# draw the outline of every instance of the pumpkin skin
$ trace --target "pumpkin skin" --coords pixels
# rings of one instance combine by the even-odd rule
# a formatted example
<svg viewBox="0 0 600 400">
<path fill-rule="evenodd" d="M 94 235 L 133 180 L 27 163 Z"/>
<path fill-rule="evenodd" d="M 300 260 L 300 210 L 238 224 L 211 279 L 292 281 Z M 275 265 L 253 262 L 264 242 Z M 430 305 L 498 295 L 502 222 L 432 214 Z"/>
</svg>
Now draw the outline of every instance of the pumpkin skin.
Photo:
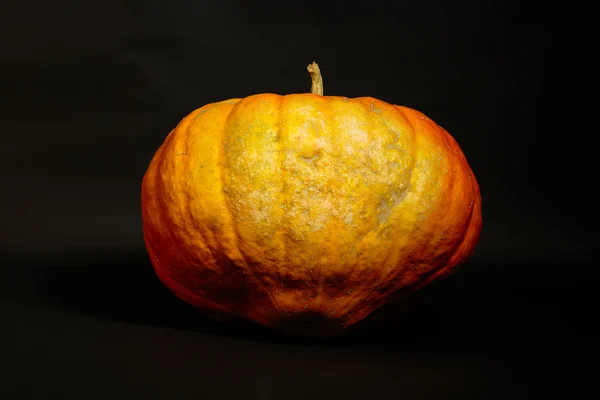
<svg viewBox="0 0 600 400">
<path fill-rule="evenodd" d="M 453 272 L 472 255 L 481 230 L 481 199 L 478 183 L 459 146 L 450 134 L 419 111 L 368 97 L 350 98 L 311 94 L 261 94 L 209 104 L 190 113 L 172 130 L 153 158 L 144 177 L 141 192 L 144 241 L 157 276 L 177 296 L 213 318 L 250 320 L 292 336 L 338 336 L 380 307 L 403 296 Z"/>
</svg>

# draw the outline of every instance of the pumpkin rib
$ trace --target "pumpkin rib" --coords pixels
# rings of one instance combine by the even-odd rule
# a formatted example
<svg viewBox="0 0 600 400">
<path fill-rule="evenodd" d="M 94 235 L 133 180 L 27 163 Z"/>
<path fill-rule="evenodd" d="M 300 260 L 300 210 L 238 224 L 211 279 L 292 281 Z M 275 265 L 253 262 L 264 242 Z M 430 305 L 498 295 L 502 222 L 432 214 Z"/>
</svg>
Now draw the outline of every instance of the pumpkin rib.
<svg viewBox="0 0 600 400">
<path fill-rule="evenodd" d="M 389 261 L 392 256 L 392 251 L 397 250 L 392 242 L 388 247 L 386 255 L 382 262 L 382 266 L 388 269 L 386 273 L 382 273 L 376 284 L 365 299 L 362 301 L 365 303 L 387 282 L 393 281 L 394 276 L 402 272 L 402 266 L 388 266 Z M 413 156 L 411 166 L 408 170 L 408 174 L 407 183 L 400 195 L 404 198 L 403 193 L 408 194 L 412 185 L 412 180 L 413 174 L 417 160 Z M 410 122 L 408 125 L 411 132 L 409 133 L 413 138 L 409 152 L 414 155 L 417 144 L 416 135 Z M 378 298 L 377 303 L 371 305 L 372 308 L 384 303 L 386 298 L 390 295 L 391 292 L 386 292 L 386 294 Z M 368 97 L 370 98 L 362 98 L 370 103 L 370 110 L 374 112 L 374 102 L 378 100 Z M 391 105 L 385 103 L 385 107 L 388 108 L 398 116 L 398 111 Z M 397 204 L 390 212 L 390 218 L 395 211 L 398 212 Z M 400 120 L 408 121 L 408 119 L 400 112 Z M 400 135 L 406 134 L 409 132 L 401 132 Z M 399 138 L 395 138 L 397 143 Z"/>
<path fill-rule="evenodd" d="M 229 193 L 227 192 L 224 177 L 228 169 L 227 163 L 225 160 L 225 144 L 231 121 L 236 110 L 241 106 L 245 99 L 242 99 L 231 108 L 225 119 L 223 128 L 218 130 L 221 136 L 220 143 L 221 144 L 218 150 L 219 155 L 218 160 L 219 179 L 221 187 L 221 191 L 225 203 L 223 208 L 227 215 L 234 233 L 233 242 L 246 268 L 250 271 L 248 267 L 248 263 L 245 256 L 241 250 L 240 243 L 240 236 L 236 220 L 231 210 L 233 204 Z"/>
<path fill-rule="evenodd" d="M 481 229 L 481 201 L 479 184 L 474 176 L 471 177 L 474 196 L 473 197 L 470 218 L 467 228 L 465 230 L 460 242 L 457 245 L 452 255 L 449 259 L 451 263 L 448 265 L 454 264 L 452 268 L 454 268 L 465 261 L 472 256 L 476 240 L 472 239 L 478 237 Z M 458 254 L 462 255 L 456 260 Z M 470 248 L 465 249 L 465 246 L 470 246 Z"/>
<path fill-rule="evenodd" d="M 357 315 L 361 315 L 359 310 L 363 307 L 366 298 L 368 298 L 368 295 L 362 298 L 362 301 L 359 297 L 355 302 L 349 302 L 346 306 L 344 310 L 342 310 L 342 315 L 347 315 L 349 310 L 356 309 L 355 313 L 353 313 L 351 318 L 346 317 L 341 323 L 343 327 L 355 320 Z M 356 98 L 352 99 L 348 99 L 342 100 L 346 103 L 350 103 L 351 104 L 355 103 L 361 106 L 362 111 L 367 115 L 365 111 L 366 107 L 362 102 L 360 98 Z M 357 256 L 354 262 L 349 265 L 349 271 L 353 271 L 357 270 L 357 267 L 361 264 L 361 260 L 359 256 Z M 359 237 L 356 244 L 356 248 L 360 248 L 364 242 L 365 238 L 371 232 L 367 232 Z M 339 124 L 333 127 L 332 131 L 341 135 L 344 129 L 340 129 Z M 376 224 L 372 229 L 373 231 L 378 228 Z"/>
<path fill-rule="evenodd" d="M 390 104 L 391 108 L 395 114 L 399 115 L 399 119 L 405 122 L 408 126 L 410 132 L 401 132 L 405 135 L 408 134 L 412 136 L 411 147 L 408 151 L 413 155 L 411 165 L 408 171 L 407 183 L 403 193 L 400 195 L 404 198 L 412 191 L 413 185 L 414 172 L 418 163 L 418 135 L 410 118 L 398 108 Z M 395 282 L 398 275 L 406 273 L 406 265 L 392 267 L 387 275 L 383 278 L 378 286 L 383 285 L 384 282 Z M 386 297 L 392 296 L 391 290 Z M 394 292 L 398 290 L 397 287 Z"/>
<path fill-rule="evenodd" d="M 458 164 L 461 165 L 463 173 L 467 174 L 467 178 L 470 182 L 471 193 L 469 197 L 470 209 L 468 219 L 464 226 L 461 237 L 457 242 L 453 252 L 451 254 L 446 261 L 447 263 L 445 269 L 452 270 L 456 268 L 463 261 L 459 260 L 453 261 L 456 255 L 460 252 L 471 231 L 473 222 L 473 218 L 476 214 L 478 206 L 477 202 L 480 195 L 478 187 L 478 183 L 462 150 L 454 138 L 443 128 L 438 125 L 438 128 L 450 145 L 453 150 L 453 153 L 458 162 L 455 166 L 455 170 L 458 170 Z"/>
<path fill-rule="evenodd" d="M 171 210 L 170 201 L 167 197 L 169 192 L 163 192 L 156 189 L 162 187 L 168 187 L 170 183 L 165 179 L 167 167 L 167 155 L 173 151 L 172 147 L 175 140 L 181 129 L 183 123 L 189 120 L 189 116 L 181 120 L 178 125 L 168 136 L 165 141 L 164 145 L 157 153 L 154 159 L 155 167 L 153 176 L 150 178 L 152 182 L 151 187 L 158 193 L 155 197 L 157 204 L 156 216 L 158 224 L 165 230 L 160 236 L 167 237 L 178 246 L 172 246 L 171 252 L 171 256 L 175 255 L 175 265 L 169 265 L 173 263 L 165 263 L 156 256 L 158 262 L 153 263 L 159 277 L 163 280 L 164 277 L 168 277 L 169 286 L 173 287 L 173 282 L 182 287 L 181 279 L 185 279 L 185 276 L 178 274 L 173 274 L 172 269 L 174 267 L 178 268 L 180 264 L 184 262 L 181 252 L 182 244 L 182 240 L 176 232 L 175 222 L 168 214 L 168 210 Z M 152 254 L 154 254 L 154 247 L 156 247 L 156 242 L 152 240 Z M 196 293 L 195 303 L 200 304 L 197 300 L 202 297 Z M 185 269 L 181 271 L 185 273 Z M 192 299 L 186 296 L 186 298 Z"/>
<path fill-rule="evenodd" d="M 471 192 L 468 197 L 472 205 L 468 215 L 461 231 L 461 235 L 456 241 L 453 248 L 445 258 L 440 262 L 443 266 L 419 285 L 419 287 L 423 287 L 437 279 L 448 275 L 464 262 L 460 259 L 455 259 L 456 255 L 463 251 L 463 247 L 468 238 L 469 233 L 476 228 L 472 225 L 475 223 L 474 218 L 477 212 L 478 204 L 476 204 L 478 194 L 477 183 L 472 173 L 463 153 L 455 139 L 443 128 L 436 124 L 440 135 L 448 145 L 448 148 L 452 150 L 450 154 L 456 160 L 451 165 L 455 176 L 458 170 L 465 172 L 467 170 L 467 177 L 471 182 Z M 451 190 L 459 190 L 460 185 L 453 185 Z M 469 257 L 461 257 L 465 259 Z"/>
<path fill-rule="evenodd" d="M 285 96 L 271 95 L 272 97 L 277 99 L 277 105 L 274 107 L 276 116 L 274 124 L 275 128 L 275 141 L 277 144 L 276 157 L 277 171 L 280 171 L 282 183 L 278 198 L 285 199 L 286 184 L 286 176 L 284 166 L 284 154 L 281 143 L 284 139 L 285 132 L 283 128 L 282 119 L 282 111 L 284 107 Z M 287 227 L 284 222 L 287 218 L 287 204 L 283 203 L 286 207 L 275 229 L 273 235 L 277 244 L 279 261 L 285 263 L 291 253 L 287 240 L 279 240 L 282 235 L 284 236 L 288 235 L 287 231 Z M 282 275 L 278 267 L 270 278 L 275 280 L 280 286 L 267 284 L 269 293 L 268 298 L 271 304 L 278 308 L 278 290 L 284 291 L 285 286 L 283 282 Z M 273 258 L 272 262 L 277 262 L 277 257 Z M 267 317 L 271 320 L 271 315 Z"/>
<path fill-rule="evenodd" d="M 416 187 L 414 180 L 418 178 L 414 173 L 420 160 L 419 158 L 420 154 L 419 150 L 420 146 L 420 141 L 423 140 L 422 133 L 417 131 L 411 117 L 405 113 L 399 108 L 393 105 L 393 108 L 402 120 L 406 122 L 413 138 L 410 152 L 414 155 L 409 173 L 408 183 L 406 187 L 407 195 L 412 193 L 414 196 L 421 197 L 421 193 L 413 189 Z M 412 291 L 412 286 L 411 281 L 404 283 L 402 279 L 398 279 L 399 276 L 405 276 L 413 273 L 414 260 L 408 263 L 402 258 L 399 265 L 386 276 L 382 280 L 382 282 L 396 282 L 395 286 L 390 290 L 386 291 L 387 295 L 382 300 L 383 304 L 388 297 L 396 296 L 408 291 Z M 422 260 L 417 259 L 418 266 Z"/>
<path fill-rule="evenodd" d="M 192 210 L 193 199 L 189 199 L 190 201 L 185 202 L 187 218 L 191 221 L 191 224 L 194 229 L 194 233 L 201 238 L 198 242 L 202 242 L 201 247 L 204 247 L 206 252 L 214 259 L 215 255 L 214 249 L 210 246 L 210 242 L 205 235 L 202 229 L 199 229 L 200 222 Z M 194 113 L 192 113 L 192 117 L 190 123 L 180 127 L 186 131 L 193 131 L 190 134 L 190 140 L 184 142 L 184 150 L 185 154 L 191 154 L 190 143 L 193 135 L 203 134 L 203 132 L 194 132 L 194 128 L 199 116 L 214 108 L 219 103 L 213 103 L 199 109 Z M 185 160 L 186 160 L 183 171 L 188 171 L 193 168 L 191 164 L 193 161 L 191 157 L 186 157 Z"/>
<path fill-rule="evenodd" d="M 440 141 L 447 160 L 446 165 L 449 172 L 445 175 L 447 180 L 446 187 L 453 193 L 460 189 L 460 185 L 457 185 L 457 173 L 463 165 L 457 157 L 452 151 L 448 152 L 453 145 L 449 140 L 449 134 L 438 125 L 422 113 L 416 110 L 402 106 L 397 106 L 402 113 L 419 124 L 424 125 L 421 129 L 422 133 L 425 137 L 423 139 L 435 142 Z M 450 194 L 444 197 L 448 199 L 444 206 L 446 208 L 452 208 L 454 195 Z M 438 222 L 436 229 L 432 229 L 432 231 L 438 231 L 443 221 L 443 216 Z M 443 257 L 435 261 L 440 263 Z M 450 210 L 445 210 L 446 214 Z M 417 151 L 418 155 L 421 153 Z M 445 150 L 443 148 L 445 144 Z M 431 240 L 428 242 L 431 244 Z"/>
<path fill-rule="evenodd" d="M 463 251 L 463 246 L 466 240 L 471 229 L 475 229 L 472 224 L 474 223 L 473 217 L 475 213 L 473 208 L 469 215 L 467 226 L 464 230 L 460 240 L 457 243 L 453 251 L 451 251 L 446 263 L 433 274 L 427 277 L 427 279 L 423 281 L 418 285 L 417 289 L 424 287 L 434 281 L 447 276 L 451 274 L 458 267 L 462 264 L 462 260 L 457 260 L 454 262 L 452 262 L 456 255 Z M 467 257 L 462 257 L 465 258 L 470 257 L 470 253 Z"/>
<path fill-rule="evenodd" d="M 254 275 L 249 263 L 241 249 L 239 232 L 235 218 L 231 209 L 232 205 L 226 186 L 224 178 L 228 171 L 224 144 L 227 138 L 232 117 L 244 99 L 235 99 L 224 100 L 220 105 L 229 106 L 229 110 L 222 110 L 221 115 L 225 114 L 218 126 L 214 128 L 217 132 L 209 132 L 216 135 L 216 175 L 215 180 L 220 187 L 213 193 L 218 197 L 219 209 L 222 214 L 224 228 L 221 232 L 223 242 L 219 243 L 220 253 L 217 260 L 222 272 L 236 289 L 229 288 L 230 291 L 234 290 L 244 294 L 244 299 L 235 299 L 238 303 L 236 309 L 231 311 L 236 316 L 250 318 L 247 314 L 251 309 L 252 298 L 255 294 L 256 290 L 250 290 L 252 286 L 251 280 Z"/>
<path fill-rule="evenodd" d="M 194 214 L 190 209 L 191 203 L 197 203 L 192 194 L 193 188 L 187 187 L 181 192 L 184 197 L 184 207 L 188 212 L 185 220 L 191 222 L 191 226 L 178 236 L 178 240 L 193 240 L 194 246 L 201 250 L 204 254 L 197 254 L 191 253 L 190 267 L 194 266 L 196 272 L 191 273 L 190 277 L 194 278 L 194 284 L 196 288 L 195 294 L 200 302 L 206 301 L 221 304 L 230 313 L 238 313 L 239 304 L 233 310 L 230 295 L 232 288 L 230 283 L 222 290 L 213 294 L 210 299 L 198 291 L 206 292 L 205 286 L 217 276 L 228 277 L 236 272 L 231 268 L 234 264 L 227 254 L 224 244 L 219 245 L 216 234 L 209 239 L 204 233 L 199 220 L 193 229 Z M 212 135 L 211 130 L 196 129 L 196 122 L 200 116 L 209 111 L 220 113 L 219 107 L 224 103 L 232 103 L 228 101 L 213 104 L 198 110 L 190 116 L 190 123 L 183 121 L 178 126 L 178 133 L 187 135 L 191 139 L 200 135 Z M 190 162 L 181 164 L 174 177 L 178 185 L 189 172 L 197 167 Z M 166 149 L 181 155 L 177 149 L 169 145 L 164 145 Z M 162 174 L 166 173 L 164 164 L 158 169 Z M 206 210 L 199 210 L 206 217 L 210 217 Z M 179 265 L 182 261 L 175 260 L 175 267 L 182 268 Z M 198 279 L 202 273 L 209 275 L 201 277 L 208 280 Z M 242 282 L 238 282 L 240 288 L 247 285 Z M 190 145 L 186 139 L 183 145 Z M 221 232 L 217 235 L 227 235 Z M 186 154 L 185 149 L 180 149 Z M 196 240 L 193 236 L 199 236 Z M 167 156 L 168 151 L 163 158 Z M 231 283 L 235 285 L 236 281 Z"/>
<path fill-rule="evenodd" d="M 237 264 L 231 260 L 222 260 L 221 263 L 227 263 L 235 267 L 247 271 L 247 275 L 243 274 L 236 274 L 235 279 L 242 280 L 241 285 L 244 286 L 251 282 L 258 282 L 256 272 L 251 266 L 241 246 L 241 238 L 239 230 L 238 223 L 232 210 L 235 206 L 226 185 L 225 176 L 230 171 L 226 160 L 225 145 L 228 138 L 227 135 L 231 133 L 230 127 L 234 116 L 238 109 L 243 106 L 246 99 L 241 99 L 232 106 L 226 116 L 223 122 L 223 126 L 217 130 L 220 135 L 217 162 L 219 166 L 218 171 L 218 179 L 221 188 L 220 192 L 222 196 L 223 204 L 222 208 L 229 226 L 233 233 L 231 243 L 240 259 Z M 247 317 L 262 322 L 257 315 L 247 315 L 248 311 L 253 312 L 252 308 L 250 304 L 240 304 L 236 314 L 241 317 Z M 249 278 L 242 278 L 245 276 L 249 276 Z"/>
<path fill-rule="evenodd" d="M 452 153 L 448 154 L 447 151 L 444 151 L 447 162 L 447 167 L 448 173 L 445 174 L 446 178 L 446 186 L 449 188 L 451 195 L 445 196 L 443 205 L 445 213 L 437 222 L 437 226 L 435 231 L 439 231 L 445 221 L 444 218 L 452 207 L 454 200 L 454 194 L 460 187 L 457 183 L 457 175 L 460 171 L 458 166 L 462 166 L 461 160 L 456 160 L 456 156 Z M 445 150 L 449 149 L 452 145 L 449 140 L 449 136 L 445 130 L 421 113 L 414 110 L 415 114 L 419 115 L 419 118 L 427 121 L 429 125 L 434 127 L 436 131 L 429 130 L 429 132 L 436 135 L 438 139 L 436 140 L 441 140 L 441 146 L 446 148 Z M 437 264 L 444 264 L 452 257 L 452 251 L 449 251 L 443 254 L 435 260 Z M 431 240 L 428 245 L 432 246 Z"/>
<path fill-rule="evenodd" d="M 385 290 L 382 295 L 379 292 L 386 282 L 392 281 L 400 274 L 404 273 L 403 266 L 394 264 L 394 266 L 383 267 L 387 269 L 387 273 L 382 273 L 379 278 L 370 284 L 371 288 L 358 302 L 353 302 L 347 305 L 346 312 L 354 309 L 349 318 L 343 322 L 344 326 L 355 323 L 363 319 L 371 313 L 371 309 L 378 308 L 380 304 L 384 303 L 396 290 Z M 375 122 L 382 122 L 369 113 L 381 114 L 386 110 L 390 111 L 401 121 L 405 122 L 409 132 L 404 131 L 396 134 L 403 135 L 410 134 L 413 138 L 409 152 L 414 155 L 417 144 L 414 128 L 409 119 L 392 105 L 370 97 L 363 97 L 350 100 L 360 103 L 366 114 L 371 116 L 368 130 L 375 131 Z M 389 224 L 394 213 L 398 212 L 398 208 L 406 196 L 411 191 L 413 174 L 417 158 L 411 157 L 411 165 L 407 172 L 408 176 L 404 187 L 397 197 L 400 198 L 400 202 L 391 205 L 390 214 L 385 224 Z M 381 265 L 389 265 L 391 257 L 396 257 L 400 249 L 392 243 L 388 246 L 386 254 L 383 258 Z M 383 228 L 379 224 L 374 226 L 371 232 L 375 233 Z M 394 144 L 398 142 L 400 135 L 394 139 Z M 364 241 L 365 235 L 360 241 Z M 379 296 L 374 295 L 378 292 Z M 365 306 L 369 303 L 369 307 Z"/>
<path fill-rule="evenodd" d="M 429 123 L 436 130 L 429 130 L 432 134 L 436 133 L 438 137 L 447 148 L 451 150 L 447 155 L 449 159 L 447 185 L 450 189 L 450 193 L 446 196 L 447 200 L 447 208 L 450 209 L 455 201 L 456 193 L 461 190 L 459 174 L 463 174 L 464 164 L 460 155 L 454 151 L 456 145 L 452 141 L 450 136 L 445 129 L 426 117 Z M 437 260 L 438 265 L 444 265 L 421 282 L 418 287 L 421 287 L 434 279 L 439 274 L 441 270 L 448 268 L 448 261 L 452 258 L 454 251 L 451 250 Z M 471 216 L 470 211 L 461 227 L 461 236 L 454 242 L 454 249 L 460 243 L 468 227 Z M 443 218 L 437 223 L 440 224 Z M 445 210 L 447 215 L 449 210 Z"/>
<path fill-rule="evenodd" d="M 418 141 L 417 132 L 414 125 L 409 117 L 400 109 L 394 105 L 391 105 L 395 113 L 400 116 L 400 119 L 407 123 L 412 137 L 411 147 L 409 151 L 413 155 L 411 165 L 408 171 L 407 183 L 403 193 L 401 195 L 404 200 L 408 194 L 412 191 L 415 174 L 414 174 L 418 160 L 417 155 Z M 395 274 L 391 274 L 388 277 L 389 281 L 394 282 L 399 274 L 406 273 L 406 265 L 402 268 L 398 268 Z M 391 296 L 391 292 L 390 294 L 387 296 Z"/>
<path fill-rule="evenodd" d="M 340 148 L 342 143 L 344 143 L 344 136 L 348 134 L 336 124 L 337 118 L 330 118 L 328 121 L 329 130 L 328 134 L 331 136 L 334 143 L 334 147 Z M 352 309 L 355 302 L 348 302 L 347 306 L 338 311 L 342 328 L 353 319 L 352 314 L 348 312 Z M 328 103 L 328 110 L 327 115 L 331 115 L 335 113 L 332 111 L 334 102 L 342 101 L 341 106 L 342 108 L 349 103 L 352 104 L 355 99 L 341 99 L 338 97 L 331 97 Z M 349 262 L 347 270 L 349 275 L 356 274 L 360 269 L 360 257 L 355 254 L 352 262 Z M 343 167 L 336 163 L 334 166 L 334 172 L 335 176 L 344 176 L 345 170 L 344 172 Z M 355 250 L 360 247 L 364 239 L 364 235 L 358 239 L 358 241 L 352 246 Z M 325 282 L 325 273 L 323 273 L 323 282 Z M 349 290 L 356 290 L 356 288 L 349 288 Z M 334 111 L 339 113 L 339 109 Z"/>
<path fill-rule="evenodd" d="M 286 186 L 285 182 L 287 181 L 284 167 L 285 157 L 281 144 L 283 139 L 284 131 L 281 117 L 284 104 L 285 97 L 281 95 L 277 110 L 277 133 L 276 133 L 278 144 L 277 160 L 278 168 L 281 172 L 283 184 L 282 183 L 280 198 L 285 199 L 285 194 Z M 287 262 L 289 255 L 291 252 L 287 240 L 280 240 L 281 258 L 283 262 Z M 279 230 L 283 228 L 283 235 L 289 235 L 288 230 L 286 225 L 283 221 L 287 220 L 288 212 L 288 204 L 286 203 L 282 218 L 276 230 L 276 237 Z M 271 291 L 270 299 L 275 299 L 277 288 L 272 286 Z M 277 281 L 281 282 L 281 277 L 279 277 Z"/>
<path fill-rule="evenodd" d="M 440 224 L 439 220 L 435 227 L 429 228 L 429 239 L 423 238 L 421 246 L 423 252 L 416 261 L 419 266 L 416 274 L 412 273 L 412 269 L 407 269 L 406 265 L 400 266 L 395 272 L 388 275 L 383 281 L 387 281 L 396 282 L 400 284 L 388 297 L 399 294 L 408 290 L 415 290 L 419 283 L 435 272 L 436 267 L 439 263 L 439 258 L 434 264 L 422 264 L 426 260 L 422 258 L 428 254 L 428 250 L 435 236 L 435 232 L 439 230 Z M 433 139 L 427 134 L 430 132 L 423 127 L 417 133 L 413 119 L 414 113 L 407 114 L 400 106 L 394 106 L 408 123 L 412 129 L 415 136 L 414 145 L 412 150 L 414 154 L 421 156 L 420 148 Z M 398 280 L 398 276 L 403 276 L 407 274 L 414 276 L 403 284 Z M 416 188 L 415 183 L 411 180 L 409 186 L 411 188 Z M 413 191 L 414 195 L 421 196 L 421 193 Z M 419 159 L 415 157 L 414 164 L 419 163 Z M 414 174 L 414 167 L 410 172 Z M 448 186 L 452 187 L 451 182 Z M 435 201 L 439 201 L 438 197 Z"/>
<path fill-rule="evenodd" d="M 188 187 L 188 205 L 190 209 L 193 203 L 195 207 L 194 213 L 190 211 L 190 225 L 195 224 L 197 228 L 192 232 L 188 232 L 188 236 L 199 235 L 199 241 L 203 241 L 207 249 L 208 259 L 197 255 L 198 261 L 203 267 L 212 270 L 214 274 L 221 277 L 226 276 L 233 280 L 232 276 L 239 280 L 236 273 L 239 267 L 234 267 L 235 249 L 231 249 L 227 244 L 227 226 L 231 226 L 230 219 L 222 215 L 225 201 L 222 194 L 222 184 L 219 190 L 209 190 L 205 192 L 197 187 Z M 208 126 L 203 130 L 202 122 L 210 115 L 213 120 L 220 119 L 224 120 L 223 115 L 228 104 L 235 104 L 236 99 L 233 99 L 213 104 L 196 114 L 193 123 L 189 125 L 187 131 L 189 136 L 188 147 L 195 138 L 195 146 L 198 146 L 198 142 L 202 143 L 202 138 L 215 136 L 220 134 L 213 132 Z M 193 175 L 199 167 L 204 168 L 203 164 L 197 165 L 201 160 L 189 158 L 188 167 L 182 170 Z M 220 300 L 231 308 L 231 302 L 227 293 L 236 282 L 231 282 L 220 296 L 226 298 Z M 203 200 L 209 193 L 213 203 L 212 210 Z M 213 151 L 218 164 L 220 149 L 218 145 Z M 217 230 L 213 231 L 205 226 L 215 224 L 221 225 Z M 217 125 L 217 131 L 222 131 L 222 126 Z M 213 187 L 201 182 L 202 187 Z M 239 286 L 245 286 L 245 282 L 241 282 Z M 229 312 L 239 313 L 238 309 Z M 219 293 L 214 296 L 219 299 Z M 218 137 L 215 142 L 219 142 Z M 219 178 L 214 180 L 218 182 Z"/>
<path fill-rule="evenodd" d="M 174 223 L 171 218 L 168 217 L 166 210 L 169 210 L 169 205 L 166 198 L 169 193 L 158 192 L 157 199 L 159 209 L 158 213 L 159 217 L 158 219 L 161 226 L 164 227 L 165 233 L 170 239 L 172 241 L 178 243 L 178 241 L 173 234 L 173 230 Z M 157 172 L 154 176 L 155 179 L 154 188 L 162 187 L 166 187 L 166 181 L 164 175 L 165 164 L 167 163 L 165 155 L 169 150 L 174 137 L 177 135 L 177 128 L 167 139 L 165 142 L 165 147 L 161 151 L 157 160 Z M 174 247 L 175 248 L 171 251 L 179 256 L 179 249 Z M 164 270 L 165 268 L 165 273 L 169 270 L 169 266 L 163 265 Z"/>
<path fill-rule="evenodd" d="M 170 199 L 173 205 L 169 209 L 178 215 L 176 222 L 170 225 L 171 235 L 176 238 L 180 246 L 180 263 L 195 264 L 199 261 L 194 253 L 189 251 L 189 247 L 198 247 L 205 257 L 213 254 L 203 234 L 194 223 L 194 216 L 191 210 L 191 202 L 189 190 L 186 184 L 185 174 L 189 171 L 190 159 L 189 154 L 189 143 L 194 134 L 193 126 L 197 116 L 214 107 L 214 103 L 196 110 L 180 121 L 175 134 L 170 142 L 167 153 L 162 156 L 165 161 L 169 154 L 173 156 L 169 166 L 175 171 L 171 176 L 169 183 L 177 195 Z M 215 273 L 214 266 L 205 265 L 213 273 Z M 200 236 L 199 241 L 196 236 Z M 181 254 L 184 250 L 186 254 Z"/>
<path fill-rule="evenodd" d="M 315 297 L 317 301 L 315 302 L 318 306 L 318 310 L 322 312 L 326 312 L 324 308 L 326 301 L 326 296 L 323 295 L 326 291 L 326 287 L 325 283 L 327 278 L 324 267 L 325 267 L 322 263 L 319 265 L 318 272 L 319 277 L 318 282 L 318 291 Z M 331 116 L 332 114 L 331 99 L 328 99 L 322 96 L 317 98 L 324 101 L 321 101 L 321 105 L 324 109 L 322 114 L 326 116 Z M 324 126 L 327 130 L 326 135 L 332 138 L 332 142 L 334 142 L 333 136 L 339 131 L 332 128 L 331 118 L 323 118 Z M 314 130 L 317 130 L 316 126 Z"/>
</svg>

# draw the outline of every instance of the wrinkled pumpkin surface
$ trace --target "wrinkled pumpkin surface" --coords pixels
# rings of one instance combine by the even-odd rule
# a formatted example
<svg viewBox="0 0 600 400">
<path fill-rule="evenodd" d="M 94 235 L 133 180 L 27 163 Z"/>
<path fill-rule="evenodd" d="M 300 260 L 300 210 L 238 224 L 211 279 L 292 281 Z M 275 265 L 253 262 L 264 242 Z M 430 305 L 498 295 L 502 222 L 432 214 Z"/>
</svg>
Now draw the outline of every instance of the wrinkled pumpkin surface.
<svg viewBox="0 0 600 400">
<path fill-rule="evenodd" d="M 284 95 L 262 94 L 205 105 L 189 114 L 172 130 L 153 158 L 144 177 L 142 187 L 143 230 L 147 249 L 158 277 L 177 296 L 215 318 L 231 316 L 246 319 L 290 334 L 326 336 L 340 334 L 386 303 L 448 275 L 472 255 L 481 229 L 481 199 L 478 183 L 457 142 L 445 130 L 419 111 L 368 97 L 350 98 L 309 93 Z M 309 326 L 289 323 L 302 315 L 316 322 Z"/>
</svg>

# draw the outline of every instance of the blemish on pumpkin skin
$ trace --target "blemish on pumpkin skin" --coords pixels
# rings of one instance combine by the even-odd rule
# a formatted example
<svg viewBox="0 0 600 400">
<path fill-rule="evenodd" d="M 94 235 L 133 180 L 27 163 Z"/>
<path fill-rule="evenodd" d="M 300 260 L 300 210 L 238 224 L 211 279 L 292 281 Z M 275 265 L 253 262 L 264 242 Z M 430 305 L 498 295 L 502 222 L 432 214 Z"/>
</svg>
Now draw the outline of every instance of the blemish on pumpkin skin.
<svg viewBox="0 0 600 400">
<path fill-rule="evenodd" d="M 396 206 L 400 205 L 405 198 L 409 192 L 405 189 L 404 185 L 401 185 L 399 189 L 400 189 L 400 193 L 394 190 L 391 191 L 391 194 L 393 201 L 392 207 L 396 207 Z"/>
<path fill-rule="evenodd" d="M 308 157 L 304 156 L 300 156 L 301 160 L 314 167 L 315 167 L 315 162 L 319 159 L 319 155 L 317 154 L 312 155 L 314 156 Z"/>
<path fill-rule="evenodd" d="M 353 214 L 354 213 L 350 212 L 345 216 L 344 221 L 347 225 L 352 225 L 353 221 Z"/>
<path fill-rule="evenodd" d="M 377 108 L 376 108 L 374 103 L 371 103 L 371 108 L 370 110 L 375 113 L 377 114 L 381 114 L 382 110 Z"/>
<path fill-rule="evenodd" d="M 408 193 L 403 184 L 397 189 L 391 189 L 390 194 L 392 201 L 390 204 L 386 198 L 382 199 L 378 208 L 380 211 L 378 215 L 379 225 L 384 224 L 389 218 L 392 212 L 395 208 L 399 206 L 406 197 Z"/>
<path fill-rule="evenodd" d="M 378 220 L 379 224 L 384 224 L 388 219 L 391 214 L 392 210 L 390 206 L 387 201 L 383 199 L 380 204 L 378 209 L 380 210 L 378 217 Z"/>
<path fill-rule="evenodd" d="M 195 115 L 193 123 L 196 119 L 203 114 L 214 107 L 214 105 L 211 105 L 200 111 Z"/>
</svg>

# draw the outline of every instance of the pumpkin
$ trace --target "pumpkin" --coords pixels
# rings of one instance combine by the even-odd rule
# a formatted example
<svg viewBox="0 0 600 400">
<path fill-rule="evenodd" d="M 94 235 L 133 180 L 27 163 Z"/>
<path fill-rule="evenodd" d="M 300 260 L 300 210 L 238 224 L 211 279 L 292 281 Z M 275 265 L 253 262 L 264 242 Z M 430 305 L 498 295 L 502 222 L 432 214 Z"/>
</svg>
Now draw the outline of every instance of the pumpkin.
<svg viewBox="0 0 600 400">
<path fill-rule="evenodd" d="M 251 321 L 288 335 L 325 337 L 340 335 L 388 302 L 407 301 L 407 296 L 434 281 L 450 275 L 473 254 L 481 229 L 481 199 L 478 183 L 461 149 L 449 133 L 419 111 L 368 97 L 324 96 L 321 73 L 315 62 L 307 67 L 312 79 L 312 93 L 280 95 L 260 94 L 208 104 L 190 113 L 171 131 L 154 156 L 143 178 L 141 194 L 144 241 L 156 275 L 175 295 L 214 319 Z"/>
</svg>

